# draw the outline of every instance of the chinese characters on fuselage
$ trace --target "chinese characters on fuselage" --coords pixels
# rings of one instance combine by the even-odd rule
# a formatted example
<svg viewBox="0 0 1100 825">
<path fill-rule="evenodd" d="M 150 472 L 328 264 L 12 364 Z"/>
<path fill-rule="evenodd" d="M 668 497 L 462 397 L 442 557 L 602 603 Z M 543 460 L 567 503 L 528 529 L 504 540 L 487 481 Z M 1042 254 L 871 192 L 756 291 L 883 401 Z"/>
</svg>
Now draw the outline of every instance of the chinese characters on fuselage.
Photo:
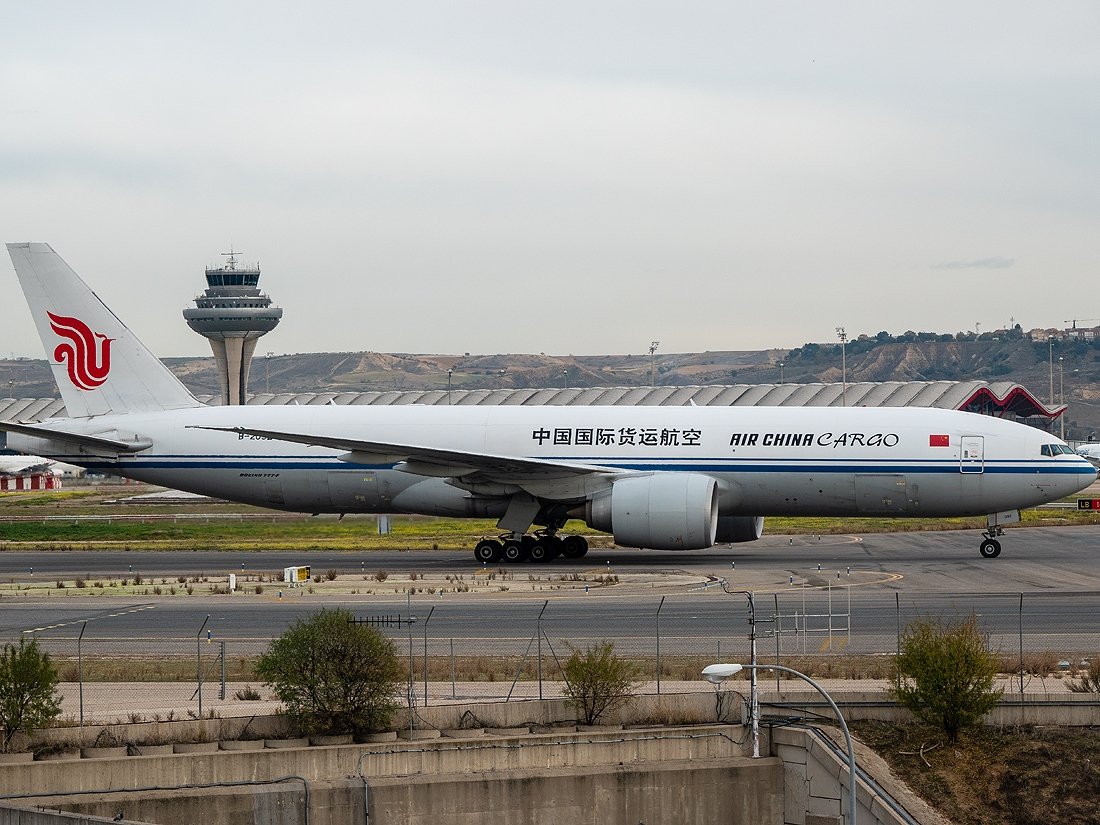
<svg viewBox="0 0 1100 825">
<path fill-rule="evenodd" d="M 622 428 L 540 428 L 532 431 L 532 439 L 540 445 L 546 444 L 570 446 L 681 446 L 696 447 L 701 445 L 701 429 L 647 428 L 624 427 Z"/>
</svg>

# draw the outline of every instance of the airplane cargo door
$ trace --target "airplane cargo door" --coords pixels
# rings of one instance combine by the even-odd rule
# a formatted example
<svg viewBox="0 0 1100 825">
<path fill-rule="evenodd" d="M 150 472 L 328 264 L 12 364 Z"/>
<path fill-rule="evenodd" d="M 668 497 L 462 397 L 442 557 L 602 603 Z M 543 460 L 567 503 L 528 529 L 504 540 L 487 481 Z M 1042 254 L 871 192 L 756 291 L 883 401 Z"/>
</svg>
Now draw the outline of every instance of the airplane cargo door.
<svg viewBox="0 0 1100 825">
<path fill-rule="evenodd" d="M 960 456 L 960 472 L 965 473 L 984 473 L 984 436 L 962 436 L 960 440 L 961 447 Z"/>
</svg>

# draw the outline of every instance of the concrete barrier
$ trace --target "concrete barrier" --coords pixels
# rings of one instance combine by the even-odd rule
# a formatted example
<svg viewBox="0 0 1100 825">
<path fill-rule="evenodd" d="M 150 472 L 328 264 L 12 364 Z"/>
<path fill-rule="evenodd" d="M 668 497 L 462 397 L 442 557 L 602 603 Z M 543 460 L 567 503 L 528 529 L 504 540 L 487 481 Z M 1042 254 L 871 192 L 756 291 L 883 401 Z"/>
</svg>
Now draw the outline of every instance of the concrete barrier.
<svg viewBox="0 0 1100 825">
<path fill-rule="evenodd" d="M 371 778 L 367 782 L 343 779 L 309 783 L 309 825 L 347 825 L 366 821 L 365 805 L 369 799 L 371 825 L 460 825 L 474 821 L 482 825 L 512 825 L 517 822 L 581 825 L 635 825 L 639 822 L 674 822 L 680 825 L 712 825 L 719 822 L 782 825 L 783 769 L 779 759 L 734 757 L 695 762 L 684 761 L 546 769 L 536 773 L 525 770 Z M 303 785 L 289 782 L 275 785 L 146 792 L 141 794 L 109 793 L 93 797 L 58 797 L 49 804 L 104 818 L 76 822 L 106 822 L 114 811 L 162 825 L 182 825 L 205 821 L 228 825 L 306 825 Z M 34 820 L 19 825 L 64 825 L 53 820 Z"/>
</svg>

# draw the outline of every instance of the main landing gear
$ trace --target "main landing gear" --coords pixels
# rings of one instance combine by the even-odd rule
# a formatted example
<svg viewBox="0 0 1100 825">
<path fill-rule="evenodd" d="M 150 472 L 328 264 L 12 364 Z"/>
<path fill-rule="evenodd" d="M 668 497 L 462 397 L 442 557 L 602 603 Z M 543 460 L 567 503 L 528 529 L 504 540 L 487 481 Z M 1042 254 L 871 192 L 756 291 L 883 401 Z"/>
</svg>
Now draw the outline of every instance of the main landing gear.
<svg viewBox="0 0 1100 825">
<path fill-rule="evenodd" d="M 999 541 L 997 541 L 997 537 L 1004 535 L 1004 528 L 999 525 L 990 525 L 986 531 L 982 533 L 984 539 L 981 543 L 979 549 L 980 553 L 983 558 L 995 558 L 999 556 L 1001 552 L 1001 546 Z"/>
<path fill-rule="evenodd" d="M 537 563 L 547 563 L 560 556 L 571 559 L 581 559 L 588 551 L 588 542 L 581 536 L 569 536 L 561 538 L 552 532 L 547 531 L 536 535 L 524 535 L 508 534 L 498 539 L 484 539 L 478 542 L 474 550 L 475 560 L 484 563 L 504 561 L 511 563 L 516 563 L 530 560 Z"/>
</svg>

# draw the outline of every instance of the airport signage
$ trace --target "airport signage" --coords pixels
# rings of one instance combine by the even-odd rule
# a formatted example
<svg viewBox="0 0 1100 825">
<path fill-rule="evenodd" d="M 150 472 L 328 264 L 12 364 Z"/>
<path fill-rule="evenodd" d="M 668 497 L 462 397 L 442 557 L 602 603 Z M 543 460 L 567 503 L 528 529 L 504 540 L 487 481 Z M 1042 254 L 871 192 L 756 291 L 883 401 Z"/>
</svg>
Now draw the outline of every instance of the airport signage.
<svg viewBox="0 0 1100 825">
<path fill-rule="evenodd" d="M 1080 498 L 1077 500 L 1078 510 L 1093 510 L 1100 511 L 1100 499 L 1090 499 Z"/>
</svg>

